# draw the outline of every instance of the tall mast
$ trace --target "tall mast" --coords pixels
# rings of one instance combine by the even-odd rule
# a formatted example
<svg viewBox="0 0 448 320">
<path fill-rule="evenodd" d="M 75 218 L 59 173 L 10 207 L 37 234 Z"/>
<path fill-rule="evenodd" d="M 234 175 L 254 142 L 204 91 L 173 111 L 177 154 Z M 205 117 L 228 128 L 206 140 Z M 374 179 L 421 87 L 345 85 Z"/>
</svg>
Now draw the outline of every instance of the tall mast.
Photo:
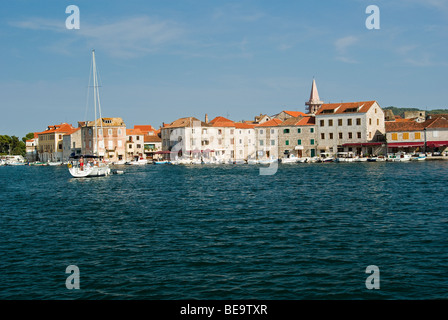
<svg viewBox="0 0 448 320">
<path fill-rule="evenodd" d="M 92 56 L 93 76 L 93 87 L 94 95 L 93 93 L 94 99 L 94 136 L 94 155 L 96 154 L 97 156 L 98 152 L 98 142 L 97 133 L 98 135 L 97 128 L 97 84 L 96 69 L 95 54 L 95 50 L 92 50 Z"/>
</svg>

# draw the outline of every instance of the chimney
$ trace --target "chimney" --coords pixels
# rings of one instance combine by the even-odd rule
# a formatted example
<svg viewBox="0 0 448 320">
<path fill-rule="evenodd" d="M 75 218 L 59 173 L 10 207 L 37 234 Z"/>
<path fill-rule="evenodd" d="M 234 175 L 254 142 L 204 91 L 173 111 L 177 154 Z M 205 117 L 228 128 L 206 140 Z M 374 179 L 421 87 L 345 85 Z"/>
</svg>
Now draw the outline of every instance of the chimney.
<svg viewBox="0 0 448 320">
<path fill-rule="evenodd" d="M 209 114 L 205 114 L 205 123 L 208 123 L 209 122 L 208 115 Z"/>
</svg>

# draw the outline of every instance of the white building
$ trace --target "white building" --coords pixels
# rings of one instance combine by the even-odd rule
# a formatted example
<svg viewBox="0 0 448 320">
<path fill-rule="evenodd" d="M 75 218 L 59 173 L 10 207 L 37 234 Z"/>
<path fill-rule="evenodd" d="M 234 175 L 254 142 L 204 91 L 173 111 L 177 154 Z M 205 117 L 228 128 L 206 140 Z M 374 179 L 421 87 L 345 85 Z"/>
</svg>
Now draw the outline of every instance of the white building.
<svg viewBox="0 0 448 320">
<path fill-rule="evenodd" d="M 316 117 L 317 139 L 318 143 L 317 148 L 319 154 L 325 153 L 334 154 L 337 152 L 353 152 L 357 154 L 376 154 L 385 153 L 385 126 L 384 113 L 376 101 L 364 101 L 360 102 L 323 104 L 316 113 Z"/>
<path fill-rule="evenodd" d="M 81 154 L 82 148 L 81 132 L 81 128 L 75 128 L 68 132 L 63 135 L 63 144 L 62 159 L 63 161 L 67 161 L 70 157 L 70 156 L 79 155 Z"/>
</svg>

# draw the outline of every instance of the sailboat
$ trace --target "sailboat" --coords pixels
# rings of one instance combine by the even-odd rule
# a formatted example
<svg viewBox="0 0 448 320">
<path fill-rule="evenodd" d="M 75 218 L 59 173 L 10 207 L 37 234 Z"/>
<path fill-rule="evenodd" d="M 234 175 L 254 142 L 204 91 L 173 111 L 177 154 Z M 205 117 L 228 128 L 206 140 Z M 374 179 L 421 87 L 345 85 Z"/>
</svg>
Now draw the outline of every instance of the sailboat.
<svg viewBox="0 0 448 320">
<path fill-rule="evenodd" d="M 98 75 L 96 67 L 95 54 L 95 50 L 92 50 L 92 65 L 94 106 L 95 114 L 94 132 L 93 136 L 94 140 L 94 150 L 93 155 L 79 155 L 71 158 L 68 167 L 71 175 L 76 178 L 93 177 L 106 176 L 110 174 L 111 170 L 108 164 L 102 162 L 98 155 L 99 151 L 99 142 L 98 128 L 97 109 L 99 110 L 100 128 L 102 133 L 103 131 L 101 110 L 98 81 Z M 102 138 L 101 145 L 104 146 L 104 138 Z"/>
</svg>

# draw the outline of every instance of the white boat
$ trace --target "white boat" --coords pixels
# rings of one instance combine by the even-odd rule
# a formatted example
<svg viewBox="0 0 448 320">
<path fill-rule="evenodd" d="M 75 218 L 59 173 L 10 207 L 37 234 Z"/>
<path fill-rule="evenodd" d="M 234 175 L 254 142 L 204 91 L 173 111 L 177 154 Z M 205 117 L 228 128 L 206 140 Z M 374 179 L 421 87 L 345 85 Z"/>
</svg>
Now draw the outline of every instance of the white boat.
<svg viewBox="0 0 448 320">
<path fill-rule="evenodd" d="M 145 165 L 147 164 L 147 160 L 142 158 L 141 158 L 137 160 L 133 160 L 125 163 L 127 165 Z"/>
<path fill-rule="evenodd" d="M 26 163 L 24 158 L 20 155 L 8 155 L 3 159 L 4 163 L 4 165 L 15 166 L 25 165 Z"/>
<path fill-rule="evenodd" d="M 297 163 L 306 163 L 310 162 L 310 158 L 308 157 L 301 157 L 297 159 Z"/>
<path fill-rule="evenodd" d="M 248 159 L 247 162 L 249 164 L 258 164 L 259 162 L 259 160 L 255 159 Z"/>
<path fill-rule="evenodd" d="M 120 161 L 113 162 L 112 165 L 125 165 L 126 163 L 126 161 L 124 160 L 118 160 Z"/>
<path fill-rule="evenodd" d="M 411 156 L 411 160 L 414 161 L 422 161 L 426 160 L 426 155 L 422 153 L 420 154 Z"/>
<path fill-rule="evenodd" d="M 153 163 L 157 165 L 166 164 L 167 164 L 170 162 L 166 160 L 154 160 Z"/>
<path fill-rule="evenodd" d="M 259 164 L 269 164 L 273 163 L 278 162 L 278 159 L 274 158 L 271 158 L 267 159 L 259 159 Z"/>
<path fill-rule="evenodd" d="M 282 163 L 297 163 L 298 161 L 298 157 L 293 154 L 291 154 L 287 157 L 281 158 L 280 161 Z"/>
<path fill-rule="evenodd" d="M 411 159 L 411 155 L 403 153 L 398 153 L 394 155 L 389 154 L 387 160 L 388 161 L 401 162 L 410 161 Z"/>
<path fill-rule="evenodd" d="M 246 164 L 246 161 L 241 159 L 236 159 L 238 160 L 234 160 L 233 163 L 234 164 Z"/>
<path fill-rule="evenodd" d="M 52 162 L 48 161 L 47 164 L 49 166 L 60 166 L 64 163 L 60 162 Z"/>
<path fill-rule="evenodd" d="M 99 139 L 96 117 L 96 109 L 98 106 L 99 116 L 101 117 L 101 109 L 99 92 L 98 79 L 95 57 L 95 51 L 92 49 L 93 93 L 94 98 L 95 114 L 94 143 L 94 155 L 75 156 L 67 166 L 71 175 L 76 178 L 93 177 L 106 176 L 110 175 L 111 171 L 108 164 L 102 161 L 101 160 L 98 155 Z M 101 122 L 101 132 L 103 132 L 102 121 Z M 104 137 L 102 142 L 104 145 Z"/>
<path fill-rule="evenodd" d="M 318 161 L 319 162 L 332 162 L 334 161 L 334 157 L 333 157 L 328 153 L 321 153 L 321 155 Z"/>
</svg>

